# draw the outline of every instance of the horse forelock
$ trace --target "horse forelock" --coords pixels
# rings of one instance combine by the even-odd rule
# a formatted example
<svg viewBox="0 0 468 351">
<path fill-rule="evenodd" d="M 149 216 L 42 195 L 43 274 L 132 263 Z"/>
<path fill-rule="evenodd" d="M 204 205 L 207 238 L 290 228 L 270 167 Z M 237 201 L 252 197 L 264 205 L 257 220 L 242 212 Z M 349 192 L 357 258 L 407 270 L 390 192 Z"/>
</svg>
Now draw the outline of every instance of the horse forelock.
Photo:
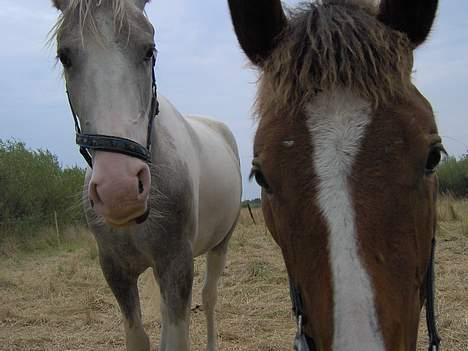
<svg viewBox="0 0 468 351">
<path fill-rule="evenodd" d="M 411 73 L 413 62 L 412 47 L 407 37 L 403 34 L 387 27 L 376 18 L 374 10 L 377 5 L 376 1 L 324 0 L 319 3 L 303 4 L 297 9 L 290 11 L 288 25 L 278 39 L 278 45 L 262 66 L 259 90 L 256 105 L 257 114 L 260 118 L 270 114 L 282 114 L 297 115 L 304 112 L 306 105 L 320 92 L 331 92 L 338 88 L 348 89 L 375 106 L 385 103 L 393 99 L 406 96 L 411 87 Z"/>
<path fill-rule="evenodd" d="M 89 34 L 96 39 L 100 39 L 102 35 L 98 28 L 96 20 L 96 11 L 101 8 L 107 7 L 110 11 L 114 23 L 114 27 L 117 33 L 121 32 L 123 28 L 140 27 L 139 18 L 135 15 L 135 0 L 69 0 L 68 6 L 62 13 L 57 22 L 52 29 L 51 34 L 52 39 L 60 37 L 60 34 L 72 26 L 77 26 L 82 40 L 84 40 L 84 33 Z M 151 1 L 147 0 L 145 3 Z"/>
</svg>

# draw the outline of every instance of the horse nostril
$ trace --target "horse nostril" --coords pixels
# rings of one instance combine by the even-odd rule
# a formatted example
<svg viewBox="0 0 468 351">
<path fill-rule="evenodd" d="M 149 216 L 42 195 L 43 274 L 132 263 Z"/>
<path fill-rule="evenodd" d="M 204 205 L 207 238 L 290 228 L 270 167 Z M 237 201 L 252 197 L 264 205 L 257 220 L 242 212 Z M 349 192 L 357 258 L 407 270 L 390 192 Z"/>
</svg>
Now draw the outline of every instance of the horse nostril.
<svg viewBox="0 0 468 351">
<path fill-rule="evenodd" d="M 138 186 L 138 191 L 139 195 L 137 196 L 143 196 L 143 193 L 146 198 L 150 191 L 150 185 L 151 183 L 150 178 L 150 174 L 148 166 L 145 164 L 143 164 L 141 169 L 140 170 L 137 174 Z"/>
<path fill-rule="evenodd" d="M 144 188 L 143 183 L 140 179 L 138 182 L 139 192 L 141 194 L 144 192 Z"/>
<path fill-rule="evenodd" d="M 89 201 L 91 208 L 94 208 L 96 203 L 98 204 L 102 202 L 100 198 L 97 190 L 97 186 L 95 183 L 91 183 L 90 185 L 89 194 Z"/>
</svg>

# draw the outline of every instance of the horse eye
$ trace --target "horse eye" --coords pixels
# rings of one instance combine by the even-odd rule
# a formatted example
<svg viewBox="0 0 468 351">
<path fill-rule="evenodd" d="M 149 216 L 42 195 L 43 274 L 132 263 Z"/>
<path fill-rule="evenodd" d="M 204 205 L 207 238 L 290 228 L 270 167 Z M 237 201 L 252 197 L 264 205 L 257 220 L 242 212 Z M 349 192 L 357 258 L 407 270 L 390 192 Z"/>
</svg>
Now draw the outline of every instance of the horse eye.
<svg viewBox="0 0 468 351">
<path fill-rule="evenodd" d="M 442 145 L 441 144 L 437 144 L 437 145 L 432 146 L 427 159 L 425 169 L 426 174 L 430 175 L 430 174 L 434 173 L 442 158 L 442 153 L 446 153 Z"/>
<path fill-rule="evenodd" d="M 148 49 L 145 54 L 145 61 L 149 61 L 156 57 L 156 52 L 155 48 L 151 47 L 153 48 Z"/>
<path fill-rule="evenodd" d="M 254 178 L 257 184 L 265 190 L 266 192 L 271 194 L 272 193 L 272 189 L 271 188 L 266 180 L 266 179 L 262 172 L 258 169 L 254 168 L 255 169 L 252 169 L 249 179 L 250 179 Z"/>
<path fill-rule="evenodd" d="M 69 68 L 72 66 L 72 62 L 68 54 L 64 51 L 60 51 L 57 56 L 60 61 L 64 67 L 65 68 Z"/>
</svg>

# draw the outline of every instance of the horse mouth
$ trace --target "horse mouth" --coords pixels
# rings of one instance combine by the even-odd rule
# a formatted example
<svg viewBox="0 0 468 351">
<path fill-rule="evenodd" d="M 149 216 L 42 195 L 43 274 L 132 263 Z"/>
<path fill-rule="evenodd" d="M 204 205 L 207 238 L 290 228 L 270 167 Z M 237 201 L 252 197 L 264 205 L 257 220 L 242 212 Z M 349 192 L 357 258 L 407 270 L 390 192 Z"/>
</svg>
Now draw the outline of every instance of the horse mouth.
<svg viewBox="0 0 468 351">
<path fill-rule="evenodd" d="M 143 224 L 147 219 L 149 217 L 150 209 L 148 208 L 143 215 L 135 219 L 136 224 Z"/>
<path fill-rule="evenodd" d="M 105 222 L 111 226 L 115 228 L 124 228 L 129 226 L 133 224 L 135 224 L 139 225 L 144 223 L 147 219 L 149 217 L 150 209 L 148 208 L 143 214 L 136 216 L 132 216 L 121 219 L 109 218 L 104 217 Z"/>
</svg>

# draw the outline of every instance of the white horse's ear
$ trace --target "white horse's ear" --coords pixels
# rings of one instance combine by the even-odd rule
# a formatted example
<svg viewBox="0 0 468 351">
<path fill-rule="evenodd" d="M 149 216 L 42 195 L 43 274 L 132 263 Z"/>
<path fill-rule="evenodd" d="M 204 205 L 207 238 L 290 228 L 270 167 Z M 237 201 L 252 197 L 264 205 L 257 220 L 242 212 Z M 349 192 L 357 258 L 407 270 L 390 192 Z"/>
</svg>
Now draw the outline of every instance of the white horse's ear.
<svg viewBox="0 0 468 351">
<path fill-rule="evenodd" d="M 65 11 L 69 4 L 69 0 L 52 0 L 54 6 L 59 10 L 63 12 L 64 11 Z"/>
<path fill-rule="evenodd" d="M 150 2 L 150 0 L 134 0 L 137 7 L 141 9 L 143 11 L 146 5 L 146 4 Z"/>
</svg>

